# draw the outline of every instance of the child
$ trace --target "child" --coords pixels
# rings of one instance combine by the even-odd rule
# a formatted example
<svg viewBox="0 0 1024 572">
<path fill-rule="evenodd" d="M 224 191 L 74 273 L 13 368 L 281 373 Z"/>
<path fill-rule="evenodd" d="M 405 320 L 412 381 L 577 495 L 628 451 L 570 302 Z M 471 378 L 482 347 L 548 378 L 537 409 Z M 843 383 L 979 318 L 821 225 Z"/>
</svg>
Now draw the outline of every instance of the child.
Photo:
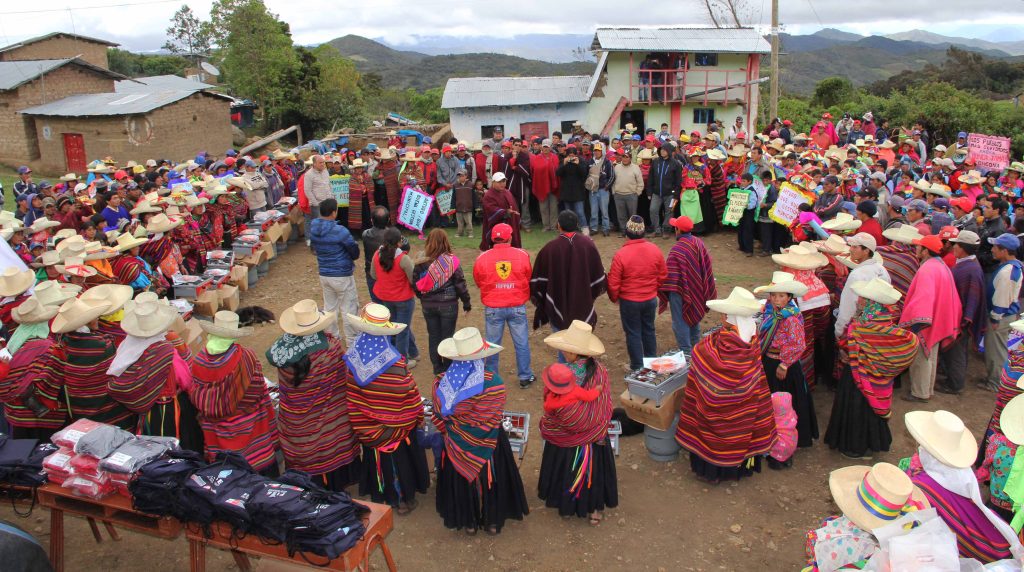
<svg viewBox="0 0 1024 572">
<path fill-rule="evenodd" d="M 483 179 L 478 178 L 474 181 L 473 188 L 473 209 L 478 217 L 482 217 L 482 199 L 486 189 L 486 185 Z"/>
<path fill-rule="evenodd" d="M 473 227 L 472 218 L 474 203 L 474 189 L 468 182 L 467 173 L 465 169 L 459 169 L 457 173 L 457 179 L 454 188 L 454 197 L 456 213 L 457 227 L 457 236 L 467 236 L 473 239 Z"/>
<path fill-rule="evenodd" d="M 599 396 L 598 388 L 586 389 L 577 384 L 576 377 L 572 370 L 565 364 L 553 364 L 544 370 L 542 377 L 545 384 L 544 399 L 544 408 L 546 412 L 551 412 L 577 402 L 584 401 L 588 402 L 593 401 Z"/>
</svg>

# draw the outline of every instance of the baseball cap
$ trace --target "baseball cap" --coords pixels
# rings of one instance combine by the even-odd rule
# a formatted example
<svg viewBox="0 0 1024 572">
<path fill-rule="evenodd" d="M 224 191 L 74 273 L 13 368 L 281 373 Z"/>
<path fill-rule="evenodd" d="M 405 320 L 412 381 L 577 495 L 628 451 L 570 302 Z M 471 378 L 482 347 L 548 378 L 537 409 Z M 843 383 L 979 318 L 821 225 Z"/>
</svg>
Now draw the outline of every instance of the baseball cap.
<svg viewBox="0 0 1024 572">
<path fill-rule="evenodd" d="M 901 209 L 904 207 L 906 200 L 902 197 L 897 195 L 893 195 L 888 201 L 888 205 L 892 208 L 897 209 Z"/>
<path fill-rule="evenodd" d="M 507 242 L 510 240 L 513 228 L 505 223 L 499 223 L 492 228 L 491 233 L 491 240 L 497 242 Z"/>
<path fill-rule="evenodd" d="M 492 179 L 493 182 L 498 182 L 505 181 L 507 177 L 503 174 L 505 173 L 498 172 L 493 174 Z"/>
<path fill-rule="evenodd" d="M 950 226 L 945 226 L 940 229 L 938 236 L 943 240 L 950 240 L 957 237 L 959 235 L 959 231 L 956 227 Z"/>
<path fill-rule="evenodd" d="M 988 239 L 989 244 L 996 246 L 999 246 L 1008 250 L 1012 250 L 1016 251 L 1020 246 L 1020 241 L 1017 236 L 1011 233 L 1003 233 L 997 237 Z"/>
<path fill-rule="evenodd" d="M 870 179 L 882 181 L 883 183 L 886 182 L 886 178 L 884 173 L 879 172 L 875 172 L 870 175 Z"/>
<path fill-rule="evenodd" d="M 966 212 L 970 212 L 975 206 L 975 202 L 969 198 L 965 197 L 958 197 L 950 200 L 949 203 L 951 207 L 956 207 Z"/>
<path fill-rule="evenodd" d="M 56 206 L 56 201 L 51 197 L 47 197 L 42 199 L 42 205 L 43 207 L 50 206 Z"/>
<path fill-rule="evenodd" d="M 968 136 L 969 135 L 965 132 L 962 131 L 958 133 L 957 137 L 960 138 L 967 138 Z"/>
<path fill-rule="evenodd" d="M 48 181 L 44 180 L 37 185 L 40 190 L 52 188 L 52 184 Z"/>
<path fill-rule="evenodd" d="M 943 245 L 942 239 L 937 235 L 928 235 L 921 238 L 912 240 L 913 244 L 922 246 L 934 253 L 938 253 L 942 251 Z"/>
<path fill-rule="evenodd" d="M 32 170 L 27 166 L 19 166 L 17 170 L 18 174 L 27 174 L 32 172 Z"/>
<path fill-rule="evenodd" d="M 943 197 L 938 197 L 933 202 L 933 206 L 937 208 L 948 209 L 950 208 L 950 201 Z"/>
<path fill-rule="evenodd" d="M 225 152 L 225 156 L 230 157 L 235 157 L 239 154 L 236 150 L 232 149 L 229 149 Z"/>
<path fill-rule="evenodd" d="M 693 220 L 686 216 L 682 216 L 678 217 L 669 219 L 669 225 L 677 229 L 682 232 L 688 232 L 692 231 L 694 225 Z"/>
<path fill-rule="evenodd" d="M 860 246 L 868 249 L 874 252 L 877 248 L 877 243 L 875 238 L 869 234 L 861 232 L 854 235 L 846 240 L 849 246 Z"/>
<path fill-rule="evenodd" d="M 912 210 L 916 210 L 920 212 L 928 212 L 929 208 L 927 202 L 921 199 L 915 199 L 910 201 L 906 205 L 908 209 Z"/>
<path fill-rule="evenodd" d="M 957 236 L 948 241 L 952 243 L 958 243 L 972 245 L 980 245 L 980 237 L 976 232 L 968 230 L 963 230 L 959 232 Z"/>
</svg>

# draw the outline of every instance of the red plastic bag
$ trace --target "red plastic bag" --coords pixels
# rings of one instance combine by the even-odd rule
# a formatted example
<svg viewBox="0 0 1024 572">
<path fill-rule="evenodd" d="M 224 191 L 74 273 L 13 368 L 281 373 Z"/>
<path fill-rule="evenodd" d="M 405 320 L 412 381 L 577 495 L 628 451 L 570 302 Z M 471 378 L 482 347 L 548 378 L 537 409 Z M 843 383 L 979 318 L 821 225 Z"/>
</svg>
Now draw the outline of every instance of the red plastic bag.
<svg viewBox="0 0 1024 572">
<path fill-rule="evenodd" d="M 63 448 L 74 449 L 79 439 L 85 434 L 101 426 L 102 424 L 85 418 L 77 420 L 72 424 L 57 432 L 52 436 L 51 441 L 55 444 Z"/>
<path fill-rule="evenodd" d="M 98 477 L 101 472 L 99 467 L 100 459 L 87 455 L 75 454 L 70 460 L 69 464 L 73 468 L 74 474 L 92 478 Z"/>
<path fill-rule="evenodd" d="M 74 468 L 71 466 L 70 461 L 74 454 L 70 449 L 61 447 L 57 452 L 50 455 L 44 459 L 42 465 L 50 481 L 59 484 L 63 484 L 70 476 L 74 475 Z"/>
<path fill-rule="evenodd" d="M 105 473 L 102 473 L 100 478 L 95 479 L 77 475 L 70 477 L 62 486 L 70 489 L 77 495 L 96 500 L 101 499 L 113 493 L 116 488 Z"/>
</svg>

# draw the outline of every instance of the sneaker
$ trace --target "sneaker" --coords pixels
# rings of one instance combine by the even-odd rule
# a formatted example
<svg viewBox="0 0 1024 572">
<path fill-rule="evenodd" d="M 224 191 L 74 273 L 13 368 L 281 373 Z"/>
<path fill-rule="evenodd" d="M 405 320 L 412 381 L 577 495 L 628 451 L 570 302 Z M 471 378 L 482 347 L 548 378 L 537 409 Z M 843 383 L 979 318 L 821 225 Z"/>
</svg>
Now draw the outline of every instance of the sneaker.
<svg viewBox="0 0 1024 572">
<path fill-rule="evenodd" d="M 584 236 L 590 236 L 591 232 L 589 228 L 584 226 L 583 231 Z"/>
<path fill-rule="evenodd" d="M 901 400 L 914 403 L 928 403 L 930 400 L 918 397 L 911 394 L 906 394 L 901 396 Z"/>
<path fill-rule="evenodd" d="M 532 385 L 536 380 L 535 376 L 531 375 L 531 377 L 526 379 L 520 379 L 519 384 L 521 389 L 526 389 Z"/>
<path fill-rule="evenodd" d="M 991 392 L 998 392 L 998 387 L 988 383 L 987 381 L 976 382 L 976 388 Z"/>
<path fill-rule="evenodd" d="M 411 370 L 415 368 L 416 367 L 418 363 L 417 359 L 411 359 L 407 360 L 407 369 Z"/>
<path fill-rule="evenodd" d="M 305 243 L 307 247 L 311 247 L 311 240 L 306 238 Z"/>
<path fill-rule="evenodd" d="M 471 233 L 467 235 L 467 238 L 474 238 L 474 235 Z"/>
</svg>

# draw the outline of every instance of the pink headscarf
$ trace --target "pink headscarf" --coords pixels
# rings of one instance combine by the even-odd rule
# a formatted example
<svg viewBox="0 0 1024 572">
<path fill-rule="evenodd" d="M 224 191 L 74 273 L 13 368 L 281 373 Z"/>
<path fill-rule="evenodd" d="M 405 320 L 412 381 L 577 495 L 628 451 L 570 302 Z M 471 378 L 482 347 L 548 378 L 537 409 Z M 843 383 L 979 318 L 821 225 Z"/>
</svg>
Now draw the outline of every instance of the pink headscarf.
<svg viewBox="0 0 1024 572">
<path fill-rule="evenodd" d="M 785 462 L 793 455 L 797 447 L 798 433 L 796 428 L 797 418 L 792 406 L 792 395 L 787 392 L 776 392 L 771 394 L 774 416 L 779 437 L 772 447 L 769 453 L 771 457 L 780 462 Z"/>
</svg>

